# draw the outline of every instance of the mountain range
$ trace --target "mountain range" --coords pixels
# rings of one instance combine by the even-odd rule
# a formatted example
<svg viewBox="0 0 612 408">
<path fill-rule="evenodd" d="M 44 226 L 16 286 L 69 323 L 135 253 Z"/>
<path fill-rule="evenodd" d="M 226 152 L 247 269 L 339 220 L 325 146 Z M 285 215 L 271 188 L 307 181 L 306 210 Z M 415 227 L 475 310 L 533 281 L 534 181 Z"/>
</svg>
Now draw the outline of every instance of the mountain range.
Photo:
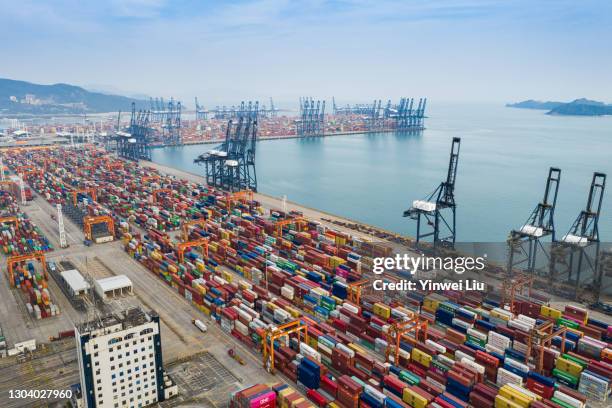
<svg viewBox="0 0 612 408">
<path fill-rule="evenodd" d="M 565 115 L 588 116 L 595 116 L 612 115 L 612 105 L 597 101 L 591 100 L 585 98 L 581 98 L 567 103 L 550 101 L 545 102 L 533 100 L 528 100 L 516 103 L 507 104 L 506 106 L 515 108 L 547 110 L 549 115 Z"/>
<path fill-rule="evenodd" d="M 47 85 L 37 84 L 24 81 L 0 78 L 0 114 L 30 114 L 34 115 L 47 114 L 56 114 L 54 115 L 112 112 L 120 110 L 125 111 L 131 109 L 131 103 L 136 103 L 137 108 L 145 108 L 149 106 L 147 101 L 128 97 L 89 91 L 81 87 L 62 83 Z"/>
</svg>

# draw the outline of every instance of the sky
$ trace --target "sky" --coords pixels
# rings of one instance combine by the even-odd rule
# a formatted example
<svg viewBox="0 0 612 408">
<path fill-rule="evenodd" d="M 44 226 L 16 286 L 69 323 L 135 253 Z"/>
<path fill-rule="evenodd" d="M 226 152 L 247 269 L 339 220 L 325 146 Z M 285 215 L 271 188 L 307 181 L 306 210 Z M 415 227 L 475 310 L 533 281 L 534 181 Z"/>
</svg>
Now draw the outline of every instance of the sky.
<svg viewBox="0 0 612 408">
<path fill-rule="evenodd" d="M 0 0 L 0 77 L 43 83 L 66 83 L 123 94 L 138 94 L 179 98 L 189 104 L 195 95 L 206 105 L 272 97 L 277 101 L 295 101 L 301 94 L 323 99 L 335 96 L 338 102 L 366 102 L 403 96 L 443 101 L 487 101 L 506 102 L 526 99 L 565 100 L 586 97 L 612 103 L 612 1 L 585 0 L 367 0 L 347 1 L 301 0 L 214 0 L 58 0 L 52 1 Z"/>
</svg>

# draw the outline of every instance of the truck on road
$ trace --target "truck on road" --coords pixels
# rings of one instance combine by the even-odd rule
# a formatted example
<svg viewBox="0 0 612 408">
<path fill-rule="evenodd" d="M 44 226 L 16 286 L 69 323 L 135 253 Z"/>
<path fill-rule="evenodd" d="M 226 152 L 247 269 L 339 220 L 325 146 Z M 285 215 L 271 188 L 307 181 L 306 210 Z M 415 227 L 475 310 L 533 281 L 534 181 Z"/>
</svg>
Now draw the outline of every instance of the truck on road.
<svg viewBox="0 0 612 408">
<path fill-rule="evenodd" d="M 208 332 L 207 331 L 207 326 L 201 321 L 197 319 L 193 319 L 192 322 L 198 329 L 204 333 Z"/>
</svg>

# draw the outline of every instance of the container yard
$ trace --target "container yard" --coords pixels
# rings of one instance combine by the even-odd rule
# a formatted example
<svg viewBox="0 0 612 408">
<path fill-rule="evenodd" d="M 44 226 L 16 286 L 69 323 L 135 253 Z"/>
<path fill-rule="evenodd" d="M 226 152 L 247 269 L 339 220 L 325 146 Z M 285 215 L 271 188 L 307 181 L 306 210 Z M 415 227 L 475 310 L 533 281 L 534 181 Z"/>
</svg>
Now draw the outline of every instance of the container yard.
<svg viewBox="0 0 612 408">
<path fill-rule="evenodd" d="M 399 247 L 384 241 L 368 239 L 366 234 L 354 234 L 314 219 L 299 211 L 282 211 L 249 192 L 228 193 L 133 162 L 120 160 L 93 146 L 76 150 L 65 148 L 5 152 L 4 160 L 11 170 L 28 165 L 36 169 L 26 180 L 35 192 L 52 205 L 61 204 L 91 250 L 103 252 L 119 246 L 123 252 L 115 254 L 114 262 L 133 262 L 141 268 L 130 276 L 136 286 L 147 280 L 156 281 L 196 311 L 182 320 L 195 338 L 218 330 L 219 347 L 235 347 L 251 365 L 253 360 L 279 381 L 255 384 L 231 395 L 232 406 L 427 407 L 607 407 L 612 382 L 612 326 L 609 318 L 572 304 L 561 306 L 544 292 L 523 293 L 509 302 L 500 295 L 501 281 L 488 292 L 439 291 L 434 293 L 416 290 L 394 297 L 369 290 L 374 257 L 391 256 Z M 19 276 L 35 273 L 24 267 Z M 234 359 L 226 364 L 240 364 Z"/>
</svg>

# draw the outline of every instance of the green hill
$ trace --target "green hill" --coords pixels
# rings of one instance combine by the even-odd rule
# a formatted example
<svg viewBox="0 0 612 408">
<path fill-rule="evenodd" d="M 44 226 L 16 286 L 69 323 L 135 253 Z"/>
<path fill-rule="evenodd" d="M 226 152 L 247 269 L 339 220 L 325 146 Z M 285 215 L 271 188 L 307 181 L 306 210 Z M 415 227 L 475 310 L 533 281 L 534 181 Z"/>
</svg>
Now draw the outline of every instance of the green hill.
<svg viewBox="0 0 612 408">
<path fill-rule="evenodd" d="M 597 101 L 581 98 L 568 103 L 560 102 L 544 102 L 532 100 L 528 100 L 516 103 L 506 104 L 507 107 L 530 109 L 536 109 L 547 110 L 549 115 L 565 115 L 588 116 L 593 116 L 612 115 L 612 105 Z"/>
<path fill-rule="evenodd" d="M 111 112 L 130 109 L 132 102 L 143 108 L 147 107 L 146 101 L 115 95 L 109 95 L 101 93 L 88 91 L 80 87 L 66 84 L 41 85 L 28 82 L 0 78 L 0 114 L 73 114 Z"/>
</svg>

